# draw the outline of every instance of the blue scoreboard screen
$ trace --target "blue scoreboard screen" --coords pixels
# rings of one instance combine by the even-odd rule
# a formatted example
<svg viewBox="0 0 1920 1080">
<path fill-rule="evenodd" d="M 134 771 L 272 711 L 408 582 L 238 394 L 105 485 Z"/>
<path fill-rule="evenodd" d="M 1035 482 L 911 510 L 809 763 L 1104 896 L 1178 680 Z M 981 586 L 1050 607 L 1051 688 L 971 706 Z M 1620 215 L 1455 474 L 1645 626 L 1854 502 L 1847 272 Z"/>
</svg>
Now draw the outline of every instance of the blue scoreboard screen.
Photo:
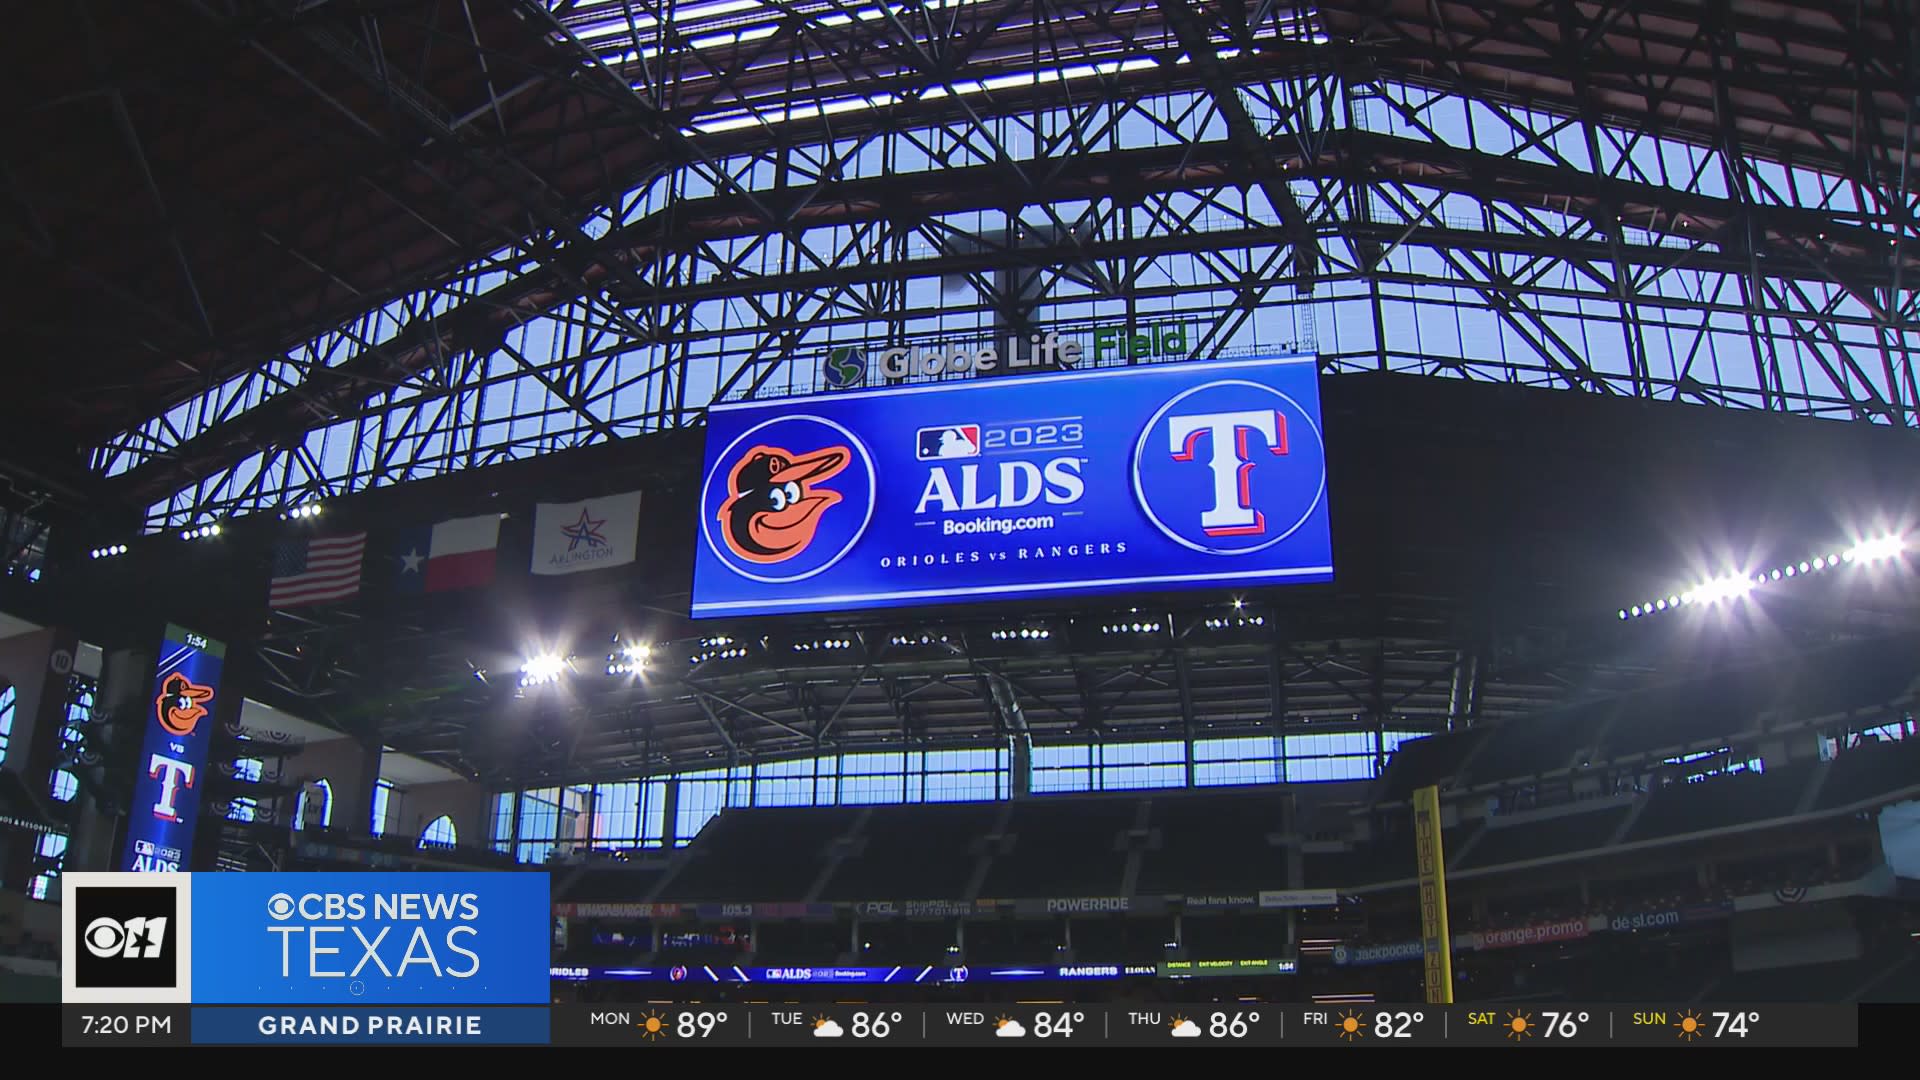
<svg viewBox="0 0 1920 1080">
<path fill-rule="evenodd" d="M 1315 361 L 1307 355 L 968 380 L 714 406 L 709 412 L 691 614 L 715 617 L 1325 580 L 1332 579 L 1326 468 Z"/>
</svg>

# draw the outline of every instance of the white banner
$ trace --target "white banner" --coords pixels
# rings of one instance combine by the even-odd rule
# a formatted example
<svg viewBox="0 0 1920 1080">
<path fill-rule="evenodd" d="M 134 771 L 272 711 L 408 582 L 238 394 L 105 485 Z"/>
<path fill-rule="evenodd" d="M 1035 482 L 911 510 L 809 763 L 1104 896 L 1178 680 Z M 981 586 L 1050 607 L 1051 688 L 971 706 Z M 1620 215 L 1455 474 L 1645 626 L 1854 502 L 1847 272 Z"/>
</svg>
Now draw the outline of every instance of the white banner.
<svg viewBox="0 0 1920 1080">
<path fill-rule="evenodd" d="M 1882 847 L 1887 863 L 1898 877 L 1920 880 L 1920 801 L 1911 801 L 1882 807 L 1878 821 Z"/>
<path fill-rule="evenodd" d="M 1258 906 L 1264 908 L 1292 908 L 1337 906 L 1340 900 L 1336 890 L 1263 890 L 1258 893 Z"/>
<path fill-rule="evenodd" d="M 561 575 L 621 566 L 635 561 L 641 492 L 635 491 L 564 504 L 537 504 L 530 570 L 535 575 Z"/>
</svg>

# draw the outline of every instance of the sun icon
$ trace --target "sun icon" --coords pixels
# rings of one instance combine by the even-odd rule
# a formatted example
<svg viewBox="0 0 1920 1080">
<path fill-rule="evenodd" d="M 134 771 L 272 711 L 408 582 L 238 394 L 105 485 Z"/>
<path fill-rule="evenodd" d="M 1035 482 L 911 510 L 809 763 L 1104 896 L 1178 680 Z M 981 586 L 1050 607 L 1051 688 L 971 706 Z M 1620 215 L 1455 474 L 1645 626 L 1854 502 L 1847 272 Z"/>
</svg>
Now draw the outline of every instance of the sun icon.
<svg viewBox="0 0 1920 1080">
<path fill-rule="evenodd" d="M 996 1031 L 1005 1027 L 1012 1022 L 1012 1018 L 1004 1014 L 997 1016 L 994 1022 L 994 1027 Z"/>
<path fill-rule="evenodd" d="M 1350 1010 L 1341 1014 L 1335 1022 L 1336 1034 L 1338 1038 L 1348 1042 L 1352 1042 L 1365 1036 L 1367 1024 L 1358 1014 Z"/>
<path fill-rule="evenodd" d="M 1690 1009 L 1681 1013 L 1678 1022 L 1673 1025 L 1678 1029 L 1677 1038 L 1686 1042 L 1690 1042 L 1697 1038 L 1705 1036 L 1701 1023 L 1701 1016 Z"/>
<path fill-rule="evenodd" d="M 1517 1041 L 1532 1037 L 1532 1028 L 1530 1014 L 1519 1012 L 1509 1013 L 1508 1033 L 1507 1038 Z"/>
<path fill-rule="evenodd" d="M 666 1037 L 671 1034 L 671 1029 L 665 1018 L 656 1013 L 650 1012 L 637 1022 L 635 1026 L 641 1029 L 643 1037 L 650 1042 Z"/>
<path fill-rule="evenodd" d="M 1188 1023 L 1188 1018 L 1175 1014 L 1170 1021 L 1169 1026 L 1171 1030 L 1176 1030 L 1181 1028 L 1184 1024 Z"/>
</svg>

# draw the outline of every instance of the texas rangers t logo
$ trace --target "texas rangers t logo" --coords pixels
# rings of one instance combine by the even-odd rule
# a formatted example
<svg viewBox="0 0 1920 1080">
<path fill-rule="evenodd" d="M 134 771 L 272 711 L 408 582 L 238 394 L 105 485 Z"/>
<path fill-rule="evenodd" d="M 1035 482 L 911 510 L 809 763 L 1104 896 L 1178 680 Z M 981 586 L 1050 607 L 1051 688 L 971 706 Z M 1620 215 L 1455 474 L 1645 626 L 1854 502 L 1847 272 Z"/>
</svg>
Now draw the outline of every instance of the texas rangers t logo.
<svg viewBox="0 0 1920 1080">
<path fill-rule="evenodd" d="M 1325 477 L 1320 434 L 1309 415 L 1297 402 L 1272 386 L 1231 378 L 1194 387 L 1165 402 L 1146 424 L 1135 444 L 1132 480 L 1135 496 L 1150 522 L 1166 537 L 1190 549 L 1214 555 L 1241 555 L 1261 550 L 1287 537 L 1307 521 L 1324 495 Z M 1296 442 L 1305 453 L 1292 454 Z"/>
</svg>

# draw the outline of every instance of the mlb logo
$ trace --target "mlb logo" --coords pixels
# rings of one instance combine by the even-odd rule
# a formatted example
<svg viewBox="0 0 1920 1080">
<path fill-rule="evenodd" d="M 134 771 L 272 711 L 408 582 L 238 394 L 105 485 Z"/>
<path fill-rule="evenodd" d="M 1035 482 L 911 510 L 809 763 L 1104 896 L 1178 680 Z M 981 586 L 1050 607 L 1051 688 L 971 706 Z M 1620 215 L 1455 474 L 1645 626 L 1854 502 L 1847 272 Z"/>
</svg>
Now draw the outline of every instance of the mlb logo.
<svg viewBox="0 0 1920 1080">
<path fill-rule="evenodd" d="M 919 429 L 917 436 L 917 457 L 920 461 L 977 457 L 980 453 L 981 431 L 979 424 L 962 424 Z"/>
</svg>

